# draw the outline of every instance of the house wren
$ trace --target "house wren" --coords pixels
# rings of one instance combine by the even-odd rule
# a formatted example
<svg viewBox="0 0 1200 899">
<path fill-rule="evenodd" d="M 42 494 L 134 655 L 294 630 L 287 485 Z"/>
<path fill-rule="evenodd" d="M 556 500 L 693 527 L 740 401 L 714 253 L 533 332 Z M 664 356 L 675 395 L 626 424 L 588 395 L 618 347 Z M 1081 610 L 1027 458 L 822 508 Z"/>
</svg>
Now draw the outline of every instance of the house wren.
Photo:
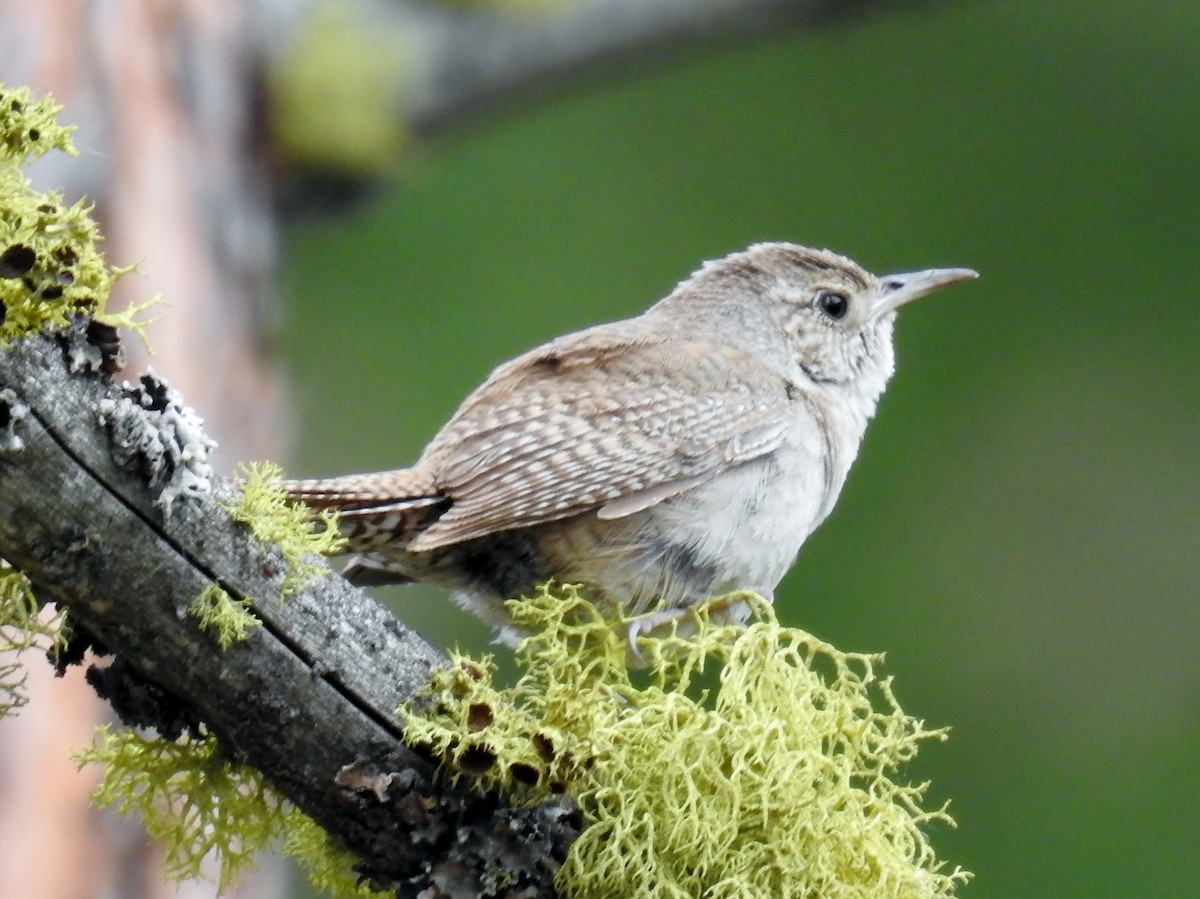
<svg viewBox="0 0 1200 899">
<path fill-rule="evenodd" d="M 527 593 L 547 579 L 584 584 L 584 593 L 602 608 L 637 614 L 661 607 L 650 627 L 704 598 L 747 587 L 770 598 L 804 541 L 831 511 L 893 367 L 892 330 L 899 306 L 953 283 L 978 276 L 969 269 L 937 269 L 877 278 L 844 256 L 785 243 L 764 243 L 706 264 L 642 315 L 560 337 L 499 367 L 461 406 L 410 469 L 287 483 L 289 495 L 315 509 L 337 509 L 354 557 L 346 575 L 360 584 L 425 581 L 447 586 L 462 605 L 505 631 L 504 599 Z"/>
</svg>

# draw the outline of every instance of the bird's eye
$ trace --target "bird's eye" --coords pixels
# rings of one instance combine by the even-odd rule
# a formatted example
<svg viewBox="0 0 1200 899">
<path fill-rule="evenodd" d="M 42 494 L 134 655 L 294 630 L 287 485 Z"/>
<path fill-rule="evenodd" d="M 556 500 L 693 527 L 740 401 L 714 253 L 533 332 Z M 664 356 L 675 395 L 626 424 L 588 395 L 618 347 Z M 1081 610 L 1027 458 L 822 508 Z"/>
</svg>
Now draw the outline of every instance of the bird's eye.
<svg viewBox="0 0 1200 899">
<path fill-rule="evenodd" d="M 843 319 L 847 314 L 849 307 L 848 298 L 842 294 L 830 291 L 824 291 L 817 296 L 817 307 L 828 316 L 835 321 Z"/>
</svg>

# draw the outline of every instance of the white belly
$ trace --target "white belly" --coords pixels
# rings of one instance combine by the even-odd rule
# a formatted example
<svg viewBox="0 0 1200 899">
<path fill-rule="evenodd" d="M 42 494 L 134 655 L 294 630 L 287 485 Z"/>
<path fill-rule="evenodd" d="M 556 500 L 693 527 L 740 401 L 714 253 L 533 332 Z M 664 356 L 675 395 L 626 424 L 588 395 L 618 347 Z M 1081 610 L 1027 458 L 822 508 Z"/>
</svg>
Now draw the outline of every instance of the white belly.
<svg viewBox="0 0 1200 899">
<path fill-rule="evenodd" d="M 662 604 L 671 609 L 735 590 L 749 588 L 769 598 L 795 559 L 803 542 L 824 516 L 831 504 L 823 458 L 812 453 L 786 448 L 782 452 L 729 469 L 717 477 L 626 518 L 602 521 L 589 512 L 566 525 L 558 524 L 542 546 L 551 550 L 551 566 L 561 580 L 587 584 L 589 597 L 605 605 L 622 606 L 627 613 L 639 614 Z"/>
<path fill-rule="evenodd" d="M 744 588 L 754 589 L 769 597 L 794 561 L 803 542 L 822 520 L 827 505 L 825 465 L 810 453 L 788 449 L 769 457 L 736 467 L 696 489 L 663 504 L 657 512 L 657 525 L 677 528 L 695 548 L 699 558 L 715 560 L 718 572 L 710 591 L 715 593 Z"/>
</svg>

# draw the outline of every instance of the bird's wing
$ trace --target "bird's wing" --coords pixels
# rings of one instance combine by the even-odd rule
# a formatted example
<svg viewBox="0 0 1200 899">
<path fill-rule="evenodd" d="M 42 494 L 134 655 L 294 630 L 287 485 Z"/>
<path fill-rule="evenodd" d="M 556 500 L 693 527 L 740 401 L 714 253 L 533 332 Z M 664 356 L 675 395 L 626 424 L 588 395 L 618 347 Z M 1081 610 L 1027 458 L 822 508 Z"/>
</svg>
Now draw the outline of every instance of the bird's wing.
<svg viewBox="0 0 1200 899">
<path fill-rule="evenodd" d="M 560 339 L 502 366 L 469 398 L 430 444 L 417 467 L 430 473 L 451 507 L 409 545 L 413 551 L 428 550 L 505 530 L 535 525 L 595 509 L 605 518 L 617 518 L 637 512 L 703 482 L 723 470 L 770 453 L 783 442 L 789 401 L 786 380 L 743 352 L 727 347 L 661 336 L 629 341 L 608 325 Z"/>
</svg>

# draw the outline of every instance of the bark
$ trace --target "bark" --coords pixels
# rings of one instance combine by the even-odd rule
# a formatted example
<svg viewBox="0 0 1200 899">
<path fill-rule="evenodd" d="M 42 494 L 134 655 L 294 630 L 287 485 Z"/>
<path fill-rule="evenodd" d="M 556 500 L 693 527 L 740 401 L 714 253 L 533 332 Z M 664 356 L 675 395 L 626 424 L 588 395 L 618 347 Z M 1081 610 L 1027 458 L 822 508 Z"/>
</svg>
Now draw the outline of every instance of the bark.
<svg viewBox="0 0 1200 899">
<path fill-rule="evenodd" d="M 404 747 L 397 707 L 424 683 L 444 658 L 372 600 L 331 572 L 284 602 L 279 589 L 288 564 L 276 547 L 261 545 L 222 505 L 235 488 L 204 472 L 203 437 L 176 396 L 153 378 L 122 388 L 95 370 L 69 371 L 91 353 L 80 334 L 20 340 L 0 356 L 0 448 L 0 555 L 30 577 L 40 598 L 66 608 L 76 635 L 115 660 L 92 676 L 128 723 L 157 727 L 168 736 L 202 726 L 363 859 L 363 870 L 379 883 L 398 885 L 399 895 L 492 894 L 489 884 L 503 883 L 530 896 L 554 896 L 551 879 L 579 825 L 567 804 L 520 809 L 448 784 L 431 761 Z M 262 625 L 224 651 L 188 612 L 190 603 L 212 582 L 237 599 L 249 599 Z"/>
</svg>

